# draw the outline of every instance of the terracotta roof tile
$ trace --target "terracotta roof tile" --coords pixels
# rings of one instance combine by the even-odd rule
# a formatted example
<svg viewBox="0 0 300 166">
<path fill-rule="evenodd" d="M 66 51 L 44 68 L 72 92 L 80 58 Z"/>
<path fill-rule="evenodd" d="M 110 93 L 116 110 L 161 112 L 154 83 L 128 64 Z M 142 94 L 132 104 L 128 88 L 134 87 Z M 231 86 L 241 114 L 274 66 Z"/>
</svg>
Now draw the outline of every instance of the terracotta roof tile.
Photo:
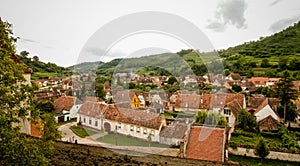
<svg viewBox="0 0 300 166">
<path fill-rule="evenodd" d="M 192 126 L 190 132 L 186 153 L 185 157 L 187 158 L 203 160 L 224 162 L 224 158 L 225 136 L 225 129 L 219 128 L 215 128 L 200 126 Z"/>
<path fill-rule="evenodd" d="M 61 111 L 65 110 L 69 111 L 73 106 L 78 104 L 82 104 L 82 101 L 81 101 L 75 97 L 71 96 L 63 96 L 59 97 L 56 101 L 55 99 L 54 104 L 55 112 L 58 113 L 63 112 Z"/>
<path fill-rule="evenodd" d="M 119 109 L 114 106 L 110 106 L 106 112 L 105 113 L 105 118 L 107 119 L 125 123 L 132 124 L 140 126 L 144 126 L 148 128 L 159 129 L 163 123 L 164 126 L 165 124 L 165 119 L 163 115 L 155 113 L 151 113 L 151 112 L 148 113 L 144 111 L 140 110 L 122 109 L 119 108 Z"/>
<path fill-rule="evenodd" d="M 103 115 L 105 111 L 108 106 L 105 104 L 104 104 L 90 101 L 86 101 L 80 108 L 78 111 L 79 114 L 81 114 L 91 117 L 100 118 L 102 114 Z"/>
<path fill-rule="evenodd" d="M 162 137 L 170 138 L 174 138 L 181 139 L 183 138 L 187 130 L 187 125 L 185 124 L 177 124 L 173 126 L 167 126 L 162 129 L 159 135 Z"/>
</svg>

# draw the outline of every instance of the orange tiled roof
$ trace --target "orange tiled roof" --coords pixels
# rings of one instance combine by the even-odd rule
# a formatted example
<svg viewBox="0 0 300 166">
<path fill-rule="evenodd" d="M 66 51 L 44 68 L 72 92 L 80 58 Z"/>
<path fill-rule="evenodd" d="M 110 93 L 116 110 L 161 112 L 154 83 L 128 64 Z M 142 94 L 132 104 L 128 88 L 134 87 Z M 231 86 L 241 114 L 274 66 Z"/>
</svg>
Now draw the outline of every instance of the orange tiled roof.
<svg viewBox="0 0 300 166">
<path fill-rule="evenodd" d="M 199 108 L 202 109 L 207 109 L 209 110 L 215 108 L 223 108 L 233 101 L 236 100 L 241 107 L 244 108 L 245 106 L 244 102 L 245 98 L 246 97 L 242 94 L 221 93 L 220 93 L 216 93 L 218 94 L 205 94 L 200 96 L 200 104 Z"/>
<path fill-rule="evenodd" d="M 86 101 L 80 108 L 78 111 L 79 115 L 80 114 L 86 115 L 90 117 L 100 118 L 104 113 L 107 107 L 107 105 L 105 104 L 89 101 Z"/>
<path fill-rule="evenodd" d="M 162 129 L 159 135 L 162 137 L 170 138 L 174 138 L 181 139 L 184 137 L 188 127 L 187 126 L 186 124 L 177 124 L 173 126 L 167 126 Z"/>
<path fill-rule="evenodd" d="M 81 101 L 75 97 L 71 96 L 63 96 L 59 97 L 56 101 L 55 99 L 54 104 L 55 112 L 57 112 L 58 113 L 64 111 L 62 110 L 66 110 L 69 111 L 74 105 L 78 104 L 82 104 L 82 101 Z"/>
<path fill-rule="evenodd" d="M 105 113 L 105 118 L 111 120 L 125 123 L 132 124 L 145 127 L 154 129 L 158 130 L 162 124 L 165 125 L 165 120 L 164 116 L 160 114 L 154 113 L 149 112 L 149 113 L 139 110 L 140 111 L 128 109 L 119 109 L 114 106 L 110 106 Z"/>
<path fill-rule="evenodd" d="M 224 162 L 224 159 L 225 137 L 225 129 L 219 128 L 213 128 L 201 126 L 192 126 L 190 132 L 186 153 L 185 157 L 187 158 L 203 160 Z"/>
</svg>

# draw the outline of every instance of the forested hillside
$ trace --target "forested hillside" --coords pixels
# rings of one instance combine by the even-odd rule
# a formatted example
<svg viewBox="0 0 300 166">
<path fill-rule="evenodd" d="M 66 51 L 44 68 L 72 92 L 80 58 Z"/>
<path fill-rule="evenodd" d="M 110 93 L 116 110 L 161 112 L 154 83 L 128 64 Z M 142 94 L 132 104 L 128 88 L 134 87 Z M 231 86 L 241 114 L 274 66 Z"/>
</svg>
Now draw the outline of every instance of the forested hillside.
<svg viewBox="0 0 300 166">
<path fill-rule="evenodd" d="M 54 63 L 50 63 L 50 62 L 47 63 L 41 62 L 37 56 L 33 56 L 33 58 L 28 57 L 29 52 L 23 51 L 18 56 L 20 60 L 33 70 L 32 79 L 39 79 L 51 77 L 65 77 L 70 75 L 72 71 L 63 67 L 58 66 Z"/>
<path fill-rule="evenodd" d="M 231 47 L 225 50 L 218 50 L 217 52 L 201 53 L 192 49 L 179 51 L 177 54 L 173 53 L 167 53 L 136 58 L 124 59 L 116 59 L 107 63 L 100 64 L 97 70 L 97 74 L 101 75 L 110 76 L 116 71 L 121 68 L 123 72 L 127 72 L 130 70 L 138 68 L 139 74 L 146 74 L 155 73 L 154 67 L 159 67 L 171 72 L 173 75 L 185 73 L 189 68 L 197 75 L 204 75 L 207 71 L 206 67 L 208 64 L 213 66 L 219 61 L 223 61 L 224 70 L 225 74 L 229 74 L 231 72 L 239 73 L 249 77 L 255 76 L 278 77 L 282 77 L 282 72 L 285 70 L 289 70 L 294 79 L 300 80 L 300 22 L 297 23 L 282 31 L 274 34 L 268 37 L 262 37 L 257 41 L 248 42 L 234 47 Z M 144 68 L 146 67 L 152 67 L 153 71 L 148 70 L 152 68 Z M 215 54 L 219 54 L 219 58 L 216 58 Z M 202 59 L 205 59 L 205 65 L 202 60 Z"/>
</svg>

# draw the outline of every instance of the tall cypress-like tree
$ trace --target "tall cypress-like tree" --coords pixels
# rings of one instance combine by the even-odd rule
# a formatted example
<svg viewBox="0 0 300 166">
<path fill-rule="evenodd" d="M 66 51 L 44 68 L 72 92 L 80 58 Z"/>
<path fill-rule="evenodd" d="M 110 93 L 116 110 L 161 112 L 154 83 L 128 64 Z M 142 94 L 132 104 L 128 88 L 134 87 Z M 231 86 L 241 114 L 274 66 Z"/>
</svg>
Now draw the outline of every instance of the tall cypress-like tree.
<svg viewBox="0 0 300 166">
<path fill-rule="evenodd" d="M 10 24 L 1 20 L 0 17 L 0 165 L 42 165 L 48 163 L 47 155 L 50 154 L 48 149 L 52 146 L 51 141 L 40 139 L 33 139 L 20 132 L 20 124 L 25 121 L 33 120 L 39 116 L 39 111 L 35 107 L 33 96 L 33 88 L 31 85 L 27 84 L 25 78 L 23 77 L 24 65 L 16 63 L 11 59 L 15 54 L 15 49 L 14 44 L 16 40 L 13 36 Z"/>
<path fill-rule="evenodd" d="M 298 94 L 296 90 L 295 91 L 294 86 L 290 77 L 290 75 L 288 71 L 284 71 L 283 73 L 283 77 L 280 80 L 276 85 L 276 95 L 280 100 L 283 107 L 283 116 L 285 123 L 287 119 L 287 110 L 291 112 L 290 114 L 292 114 L 293 108 L 288 106 L 292 105 L 292 100 L 294 100 L 297 98 Z M 287 120 L 293 120 L 297 117 L 291 117 Z"/>
</svg>

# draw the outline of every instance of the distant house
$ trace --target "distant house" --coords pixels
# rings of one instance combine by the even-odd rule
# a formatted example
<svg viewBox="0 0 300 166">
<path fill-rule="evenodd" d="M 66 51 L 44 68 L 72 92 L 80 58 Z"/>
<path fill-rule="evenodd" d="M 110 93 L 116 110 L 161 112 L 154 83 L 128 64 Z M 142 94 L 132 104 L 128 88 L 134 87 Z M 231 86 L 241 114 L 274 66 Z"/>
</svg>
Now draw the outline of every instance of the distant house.
<svg viewBox="0 0 300 166">
<path fill-rule="evenodd" d="M 214 111 L 218 112 L 219 113 L 224 116 L 225 116 L 227 122 L 230 127 L 234 127 L 235 121 L 236 120 L 238 111 L 243 108 L 246 108 L 246 104 L 245 97 L 243 94 L 220 93 L 215 93 L 217 94 L 204 94 L 200 96 L 200 101 L 199 108 L 203 110 Z"/>
<path fill-rule="evenodd" d="M 199 111 L 200 99 L 201 96 L 193 93 L 185 93 L 187 94 L 182 93 L 184 94 L 179 94 L 179 95 L 176 101 L 175 106 L 175 110 L 178 111 L 191 112 L 195 112 Z"/>
<path fill-rule="evenodd" d="M 71 96 L 62 96 L 60 97 L 54 101 L 54 106 L 56 114 L 55 118 L 56 122 L 61 122 L 68 121 L 77 117 L 77 113 L 79 109 L 82 104 L 82 101 L 81 101 L 75 97 Z"/>
<path fill-rule="evenodd" d="M 226 143 L 226 132 L 225 128 L 219 128 L 200 126 L 192 126 L 190 129 L 189 133 L 185 139 L 183 146 L 181 143 L 181 153 L 183 153 L 183 157 L 191 159 L 204 160 L 212 161 L 223 162 L 225 161 Z"/>
<path fill-rule="evenodd" d="M 135 109 L 139 109 L 141 108 L 140 103 L 141 105 L 141 101 L 136 93 L 137 92 L 132 91 L 125 90 L 121 91 L 117 91 L 115 95 L 114 96 L 114 101 L 117 107 L 120 108 Z"/>
<path fill-rule="evenodd" d="M 260 120 L 261 121 L 258 121 L 259 128 L 260 130 L 269 131 L 276 131 L 278 130 L 278 126 L 279 124 L 278 120 L 274 119 L 273 116 L 270 115 L 266 117 L 265 118 Z"/>
<path fill-rule="evenodd" d="M 176 125 L 168 126 L 164 127 L 161 131 L 159 135 L 160 136 L 159 141 L 160 143 L 170 145 L 174 145 L 178 146 L 179 145 L 181 140 L 186 134 L 188 127 L 186 124 L 174 124 Z"/>
<path fill-rule="evenodd" d="M 276 98 L 267 98 L 262 95 L 253 95 L 249 97 L 248 102 L 247 110 L 253 114 L 256 118 L 257 121 L 259 121 L 269 116 L 270 115 L 275 119 L 278 121 L 280 121 L 277 111 L 278 106 L 279 108 L 280 100 Z"/>
<path fill-rule="evenodd" d="M 248 80 L 253 83 L 256 87 L 266 87 L 266 84 L 269 78 L 265 77 L 253 77 Z"/>
</svg>

